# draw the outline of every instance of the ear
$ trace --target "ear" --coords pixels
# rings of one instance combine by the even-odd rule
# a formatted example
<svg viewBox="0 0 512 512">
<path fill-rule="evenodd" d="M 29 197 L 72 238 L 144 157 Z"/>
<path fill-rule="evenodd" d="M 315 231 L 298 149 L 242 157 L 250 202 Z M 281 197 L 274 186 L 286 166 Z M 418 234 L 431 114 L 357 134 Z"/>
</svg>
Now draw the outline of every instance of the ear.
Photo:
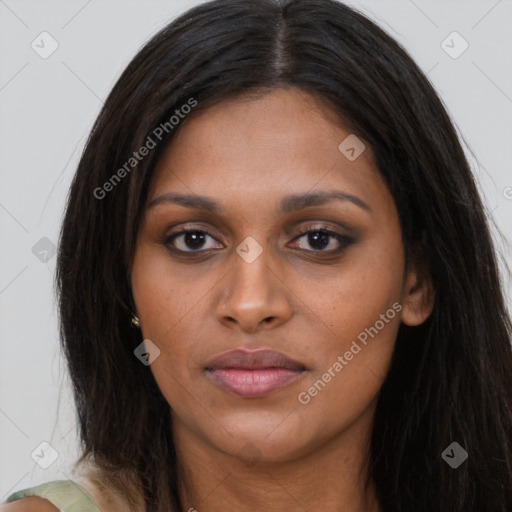
<svg viewBox="0 0 512 512">
<path fill-rule="evenodd" d="M 402 311 L 401 322 L 409 326 L 416 326 L 422 324 L 432 313 L 435 301 L 435 290 L 432 281 L 429 265 L 429 252 L 427 247 L 425 234 L 423 234 L 422 240 L 418 244 L 412 256 L 407 274 L 406 274 L 402 291 Z"/>
</svg>

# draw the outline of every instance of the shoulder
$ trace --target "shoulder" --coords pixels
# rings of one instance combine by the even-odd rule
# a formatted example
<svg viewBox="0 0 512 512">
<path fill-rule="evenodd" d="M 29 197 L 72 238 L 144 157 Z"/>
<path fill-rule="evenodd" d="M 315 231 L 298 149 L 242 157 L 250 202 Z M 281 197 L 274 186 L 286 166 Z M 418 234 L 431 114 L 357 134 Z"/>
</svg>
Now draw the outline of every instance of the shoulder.
<svg viewBox="0 0 512 512">
<path fill-rule="evenodd" d="M 101 512 L 140 512 L 145 511 L 145 507 L 144 500 L 138 495 L 136 508 L 130 506 L 129 500 L 122 496 L 111 487 L 107 483 L 98 469 L 91 464 L 83 465 L 80 474 L 72 479 L 86 490 L 96 503 Z"/>
<path fill-rule="evenodd" d="M 7 497 L 5 503 L 0 504 L 0 512 L 54 512 L 62 510 L 81 510 L 91 512 L 110 512 L 110 510 L 102 511 L 86 488 L 79 483 L 73 480 L 68 479 L 66 480 L 53 480 L 19 490 L 11 494 Z"/>
<path fill-rule="evenodd" d="M 0 504 L 0 512 L 59 512 L 59 509 L 47 500 L 43 498 L 34 496 L 29 496 L 10 503 L 4 504 Z"/>
<path fill-rule="evenodd" d="M 145 512 L 145 505 L 144 501 L 134 487 L 132 480 L 127 479 L 120 482 L 117 478 L 111 487 L 108 483 L 112 475 L 102 478 L 102 474 L 98 468 L 90 464 L 82 465 L 78 474 L 73 475 L 71 480 L 55 480 L 15 492 L 9 498 L 13 501 L 0 503 L 0 512 L 59 512 L 59 510 L 67 510 L 70 504 L 81 506 L 81 510 L 93 512 Z"/>
</svg>

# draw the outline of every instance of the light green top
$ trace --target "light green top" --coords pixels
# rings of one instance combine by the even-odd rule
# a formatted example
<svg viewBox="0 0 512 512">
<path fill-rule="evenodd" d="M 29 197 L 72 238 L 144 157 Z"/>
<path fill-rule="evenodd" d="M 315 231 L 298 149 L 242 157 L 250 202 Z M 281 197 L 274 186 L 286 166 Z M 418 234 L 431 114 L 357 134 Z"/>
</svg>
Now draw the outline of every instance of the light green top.
<svg viewBox="0 0 512 512">
<path fill-rule="evenodd" d="M 71 480 L 55 480 L 33 487 L 18 491 L 8 496 L 6 503 L 30 496 L 38 496 L 48 500 L 62 512 L 101 512 L 101 511 L 91 496 L 82 486 Z"/>
</svg>

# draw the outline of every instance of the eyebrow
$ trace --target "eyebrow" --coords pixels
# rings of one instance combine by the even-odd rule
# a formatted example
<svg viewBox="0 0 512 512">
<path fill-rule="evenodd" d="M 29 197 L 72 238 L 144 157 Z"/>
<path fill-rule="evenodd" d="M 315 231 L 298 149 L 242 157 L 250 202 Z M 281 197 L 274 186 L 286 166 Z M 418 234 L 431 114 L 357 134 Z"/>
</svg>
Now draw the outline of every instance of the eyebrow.
<svg viewBox="0 0 512 512">
<path fill-rule="evenodd" d="M 335 190 L 325 190 L 285 196 L 281 201 L 280 206 L 280 211 L 284 213 L 288 213 L 314 206 L 320 206 L 332 201 L 337 200 L 350 202 L 367 211 L 371 211 L 371 207 L 358 197 L 343 191 Z M 170 203 L 218 214 L 225 213 L 225 209 L 220 204 L 210 197 L 192 194 L 170 193 L 166 193 L 152 200 L 148 206 L 148 210 L 160 204 Z"/>
</svg>

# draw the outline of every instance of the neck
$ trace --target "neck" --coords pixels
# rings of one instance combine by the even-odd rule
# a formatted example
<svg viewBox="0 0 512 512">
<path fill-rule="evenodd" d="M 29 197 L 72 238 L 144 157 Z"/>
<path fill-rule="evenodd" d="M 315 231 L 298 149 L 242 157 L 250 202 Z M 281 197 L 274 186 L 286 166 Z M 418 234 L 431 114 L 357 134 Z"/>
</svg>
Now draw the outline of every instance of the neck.
<svg viewBox="0 0 512 512">
<path fill-rule="evenodd" d="M 246 455 L 245 459 L 218 449 L 205 437 L 192 432 L 175 417 L 173 421 L 173 432 L 182 479 L 180 494 L 183 510 L 191 512 L 222 512 L 232 510 L 280 512 L 284 510 L 291 512 L 303 512 L 307 510 L 324 510 L 350 512 L 380 512 L 373 482 L 365 489 L 365 481 L 367 473 L 368 449 L 374 410 L 372 406 L 343 432 L 322 442 L 313 439 L 310 447 L 303 448 L 300 454 L 292 456 L 285 461 L 270 461 L 258 456 L 250 458 L 259 451 L 251 444 L 246 445 Z"/>
</svg>

